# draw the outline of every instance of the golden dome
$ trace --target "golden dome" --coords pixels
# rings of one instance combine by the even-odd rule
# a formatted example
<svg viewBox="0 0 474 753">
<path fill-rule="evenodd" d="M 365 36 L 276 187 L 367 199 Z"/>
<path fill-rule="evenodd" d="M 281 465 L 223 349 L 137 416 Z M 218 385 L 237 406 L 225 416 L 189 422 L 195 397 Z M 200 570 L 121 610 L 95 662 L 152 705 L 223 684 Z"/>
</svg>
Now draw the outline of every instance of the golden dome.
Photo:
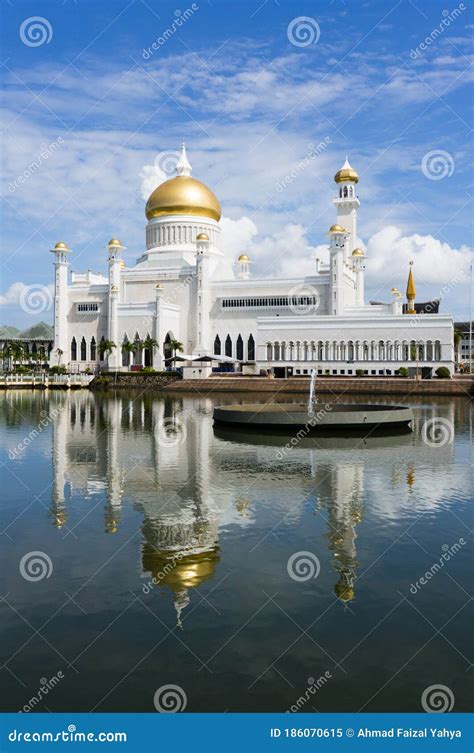
<svg viewBox="0 0 474 753">
<path fill-rule="evenodd" d="M 116 238 L 111 238 L 108 243 L 108 247 L 122 247 L 121 241 Z"/>
<path fill-rule="evenodd" d="M 166 181 L 156 188 L 147 201 L 145 212 L 148 220 L 165 215 L 189 215 L 205 217 L 219 221 L 222 213 L 220 203 L 212 191 L 202 183 L 188 175 L 179 175 Z"/>
<path fill-rule="evenodd" d="M 216 547 L 207 551 L 193 554 L 165 552 L 161 552 L 156 550 L 148 544 L 143 545 L 142 559 L 144 570 L 151 573 L 157 585 L 165 585 L 175 592 L 180 592 L 185 589 L 194 588 L 214 576 L 216 566 L 220 559 L 218 547 Z"/>
<path fill-rule="evenodd" d="M 359 181 L 359 177 L 357 171 L 352 168 L 348 161 L 347 157 L 341 169 L 335 174 L 334 179 L 336 183 L 344 182 L 348 181 L 356 183 L 360 182 Z"/>
<path fill-rule="evenodd" d="M 209 236 L 205 233 L 200 233 L 196 238 L 197 241 L 209 241 Z"/>
<path fill-rule="evenodd" d="M 331 226 L 329 230 L 329 233 L 346 233 L 347 231 L 345 228 L 338 224 L 335 224 Z"/>
<path fill-rule="evenodd" d="M 353 250 L 352 255 L 354 257 L 361 257 L 365 256 L 363 249 L 359 248 L 357 248 Z"/>
<path fill-rule="evenodd" d="M 122 269 L 126 267 L 126 265 L 124 261 L 122 260 L 120 263 L 120 268 L 122 268 Z"/>
<path fill-rule="evenodd" d="M 56 244 L 54 248 L 56 249 L 54 250 L 69 250 L 67 244 L 64 242 L 61 241 L 57 243 Z"/>
<path fill-rule="evenodd" d="M 241 262 L 248 262 L 250 261 L 250 257 L 246 254 L 242 254 L 238 257 L 238 261 Z"/>
</svg>

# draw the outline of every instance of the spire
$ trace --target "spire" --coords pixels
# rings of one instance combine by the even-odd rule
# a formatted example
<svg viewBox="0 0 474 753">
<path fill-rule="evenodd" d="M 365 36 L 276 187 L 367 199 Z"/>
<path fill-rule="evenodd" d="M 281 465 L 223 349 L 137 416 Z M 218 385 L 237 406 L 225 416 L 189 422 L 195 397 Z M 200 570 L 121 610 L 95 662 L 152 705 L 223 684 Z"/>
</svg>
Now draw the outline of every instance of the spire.
<svg viewBox="0 0 474 753">
<path fill-rule="evenodd" d="M 406 292 L 407 302 L 407 313 L 411 314 L 416 313 L 415 307 L 415 303 L 416 291 L 412 269 L 413 262 L 411 260 L 407 284 Z"/>
<path fill-rule="evenodd" d="M 415 299 L 416 295 L 416 290 L 412 270 L 412 266 L 413 262 L 410 262 L 410 268 L 408 278 L 406 291 L 406 295 L 407 299 Z"/>
<path fill-rule="evenodd" d="M 176 172 L 178 176 L 190 176 L 192 169 L 187 157 L 184 141 L 182 144 L 180 156 L 176 166 Z"/>
</svg>

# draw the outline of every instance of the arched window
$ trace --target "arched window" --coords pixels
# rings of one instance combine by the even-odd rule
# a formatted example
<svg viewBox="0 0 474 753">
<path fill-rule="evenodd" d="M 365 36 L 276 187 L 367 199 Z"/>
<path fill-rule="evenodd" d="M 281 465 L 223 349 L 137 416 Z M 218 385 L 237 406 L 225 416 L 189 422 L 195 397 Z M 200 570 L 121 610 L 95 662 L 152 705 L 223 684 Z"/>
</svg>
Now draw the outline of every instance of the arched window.
<svg viewBox="0 0 474 753">
<path fill-rule="evenodd" d="M 225 345 L 225 355 L 229 357 L 232 357 L 232 341 L 229 334 L 228 334 L 226 338 Z"/>
<path fill-rule="evenodd" d="M 103 348 L 104 347 L 99 347 L 99 350 L 100 360 L 103 361 L 105 356 L 105 352 Z M 103 335 L 101 338 L 101 344 L 105 343 L 105 339 Z"/>
<path fill-rule="evenodd" d="M 240 334 L 239 335 L 236 344 L 236 355 L 237 359 L 242 360 L 243 360 L 244 356 L 243 349 L 243 340 Z"/>
<path fill-rule="evenodd" d="M 127 335 L 125 333 L 122 343 L 122 366 L 129 367 L 130 365 L 130 361 L 131 351 Z"/>
<path fill-rule="evenodd" d="M 248 360 L 250 361 L 254 361 L 255 359 L 255 342 L 253 337 L 251 333 L 248 339 Z"/>
<path fill-rule="evenodd" d="M 73 337 L 71 343 L 71 361 L 76 361 L 77 359 L 77 345 L 75 337 Z"/>
<path fill-rule="evenodd" d="M 347 186 L 345 186 L 343 192 L 344 197 L 345 199 L 348 195 L 348 190 Z"/>
<path fill-rule="evenodd" d="M 85 361 L 87 358 L 87 347 L 86 342 L 84 336 L 81 341 L 80 352 L 81 350 L 81 361 Z"/>
<path fill-rule="evenodd" d="M 221 355 L 221 343 L 220 339 L 218 335 L 216 335 L 214 342 L 214 354 L 217 355 Z"/>
<path fill-rule="evenodd" d="M 90 360 L 95 362 L 96 358 L 96 341 L 94 335 L 91 339 L 90 348 Z"/>
</svg>

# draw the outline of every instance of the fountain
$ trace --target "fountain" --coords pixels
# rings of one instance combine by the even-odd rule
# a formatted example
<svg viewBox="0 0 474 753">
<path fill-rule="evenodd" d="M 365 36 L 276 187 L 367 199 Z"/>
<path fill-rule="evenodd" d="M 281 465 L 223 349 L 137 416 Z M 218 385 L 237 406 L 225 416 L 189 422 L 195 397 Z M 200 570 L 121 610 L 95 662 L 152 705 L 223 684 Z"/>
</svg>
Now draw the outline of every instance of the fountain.
<svg viewBox="0 0 474 753">
<path fill-rule="evenodd" d="M 277 429 L 302 429 L 306 434 L 321 430 L 349 430 L 364 431 L 369 428 L 373 432 L 379 429 L 409 427 L 413 419 L 412 407 L 407 406 L 372 404 L 318 403 L 316 391 L 316 380 L 317 372 L 314 368 L 311 373 L 309 396 L 307 404 L 293 403 L 252 403 L 240 405 L 230 405 L 215 407 L 213 415 L 215 424 L 225 424 L 244 429 L 268 428 Z"/>
</svg>

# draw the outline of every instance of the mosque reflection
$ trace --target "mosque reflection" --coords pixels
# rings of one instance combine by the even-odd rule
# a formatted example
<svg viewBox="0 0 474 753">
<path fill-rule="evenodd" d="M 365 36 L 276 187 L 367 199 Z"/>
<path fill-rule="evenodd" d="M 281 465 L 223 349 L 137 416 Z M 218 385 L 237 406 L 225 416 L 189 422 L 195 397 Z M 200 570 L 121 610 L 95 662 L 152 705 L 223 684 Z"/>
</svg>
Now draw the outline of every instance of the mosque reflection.
<svg viewBox="0 0 474 753">
<path fill-rule="evenodd" d="M 232 523 L 243 528 L 254 525 L 255 501 L 270 493 L 286 479 L 304 495 L 313 489 L 315 513 L 324 517 L 327 543 L 335 576 L 334 592 L 345 604 L 355 598 L 358 565 L 357 552 L 357 529 L 364 517 L 364 500 L 367 484 L 384 484 L 409 491 L 414 486 L 417 455 L 431 451 L 419 441 L 419 430 L 391 436 L 302 438 L 297 447 L 287 450 L 288 436 L 245 434 L 212 427 L 212 401 L 205 399 L 133 397 L 126 395 L 107 397 L 82 392 L 61 397 L 61 404 L 53 419 L 53 479 L 51 513 L 53 523 L 59 530 L 68 524 L 67 497 L 73 491 L 88 497 L 100 494 L 105 497 L 104 524 L 106 534 L 114 534 L 120 529 L 122 506 L 131 504 L 142 516 L 141 563 L 144 581 L 171 590 L 179 626 L 193 589 L 216 577 L 220 560 L 219 531 Z M 438 464 L 448 460 L 452 449 L 447 445 L 433 462 Z M 372 471 L 379 461 L 384 471 L 374 475 Z M 242 479 L 252 479 L 243 490 Z M 277 467 L 278 475 L 269 472 Z"/>
</svg>

